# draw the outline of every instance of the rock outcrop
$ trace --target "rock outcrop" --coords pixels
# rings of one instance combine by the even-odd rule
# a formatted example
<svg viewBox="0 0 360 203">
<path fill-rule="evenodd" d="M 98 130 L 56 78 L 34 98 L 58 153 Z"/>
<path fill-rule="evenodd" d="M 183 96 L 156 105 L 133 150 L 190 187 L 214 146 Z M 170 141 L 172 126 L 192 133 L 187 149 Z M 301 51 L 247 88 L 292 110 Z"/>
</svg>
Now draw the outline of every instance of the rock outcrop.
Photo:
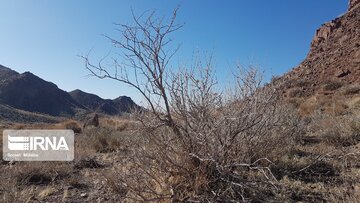
<svg viewBox="0 0 360 203">
<path fill-rule="evenodd" d="M 348 12 L 341 16 L 333 20 L 322 25 L 316 32 L 311 44 L 310 50 L 305 60 L 298 66 L 282 77 L 280 81 L 282 81 L 288 89 L 295 86 L 300 83 L 304 85 L 301 86 L 305 96 L 310 96 L 320 89 L 321 86 L 329 81 L 337 81 L 346 84 L 360 84 L 360 0 L 350 0 Z"/>
<path fill-rule="evenodd" d="M 360 5 L 360 0 L 350 0 L 349 3 L 349 11 Z"/>
</svg>

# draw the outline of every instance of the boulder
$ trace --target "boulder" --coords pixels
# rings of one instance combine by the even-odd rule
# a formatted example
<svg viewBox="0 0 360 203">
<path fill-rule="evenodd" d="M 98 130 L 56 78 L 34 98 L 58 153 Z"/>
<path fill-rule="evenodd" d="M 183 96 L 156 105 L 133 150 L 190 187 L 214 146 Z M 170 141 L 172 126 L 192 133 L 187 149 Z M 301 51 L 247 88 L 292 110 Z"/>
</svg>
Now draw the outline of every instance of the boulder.
<svg viewBox="0 0 360 203">
<path fill-rule="evenodd" d="M 335 76 L 339 78 L 344 77 L 350 74 L 352 72 L 348 70 L 338 70 L 335 75 Z"/>
</svg>

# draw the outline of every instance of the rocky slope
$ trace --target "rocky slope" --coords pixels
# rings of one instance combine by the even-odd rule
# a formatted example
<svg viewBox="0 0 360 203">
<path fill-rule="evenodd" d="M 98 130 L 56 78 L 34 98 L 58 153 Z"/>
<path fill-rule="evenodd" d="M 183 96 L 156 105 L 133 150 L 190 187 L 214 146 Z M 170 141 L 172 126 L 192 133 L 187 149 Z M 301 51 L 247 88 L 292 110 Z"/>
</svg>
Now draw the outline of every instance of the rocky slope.
<svg viewBox="0 0 360 203">
<path fill-rule="evenodd" d="M 351 0 L 349 3 L 349 8 L 347 12 L 341 16 L 333 20 L 322 25 L 316 32 L 311 44 L 310 50 L 305 60 L 298 66 L 280 78 L 280 79 L 285 85 L 284 95 L 289 96 L 291 88 L 298 87 L 302 95 L 306 97 L 324 91 L 324 85 L 334 84 L 360 84 L 360 0 Z"/>
<path fill-rule="evenodd" d="M 16 109 L 7 105 L 1 104 L 0 105 L 0 127 L 9 123 L 19 123 L 28 124 L 35 123 L 58 123 L 63 120 L 62 119 L 62 118 L 42 114 L 34 113 L 22 110 Z"/>
<path fill-rule="evenodd" d="M 71 97 L 68 93 L 60 89 L 54 84 L 44 80 L 29 72 L 27 72 L 20 74 L 8 68 L 0 67 L 0 103 L 8 105 L 15 108 L 27 111 L 48 114 L 54 116 L 70 116 L 75 114 L 74 108 L 84 108 L 74 100 Z"/>
</svg>

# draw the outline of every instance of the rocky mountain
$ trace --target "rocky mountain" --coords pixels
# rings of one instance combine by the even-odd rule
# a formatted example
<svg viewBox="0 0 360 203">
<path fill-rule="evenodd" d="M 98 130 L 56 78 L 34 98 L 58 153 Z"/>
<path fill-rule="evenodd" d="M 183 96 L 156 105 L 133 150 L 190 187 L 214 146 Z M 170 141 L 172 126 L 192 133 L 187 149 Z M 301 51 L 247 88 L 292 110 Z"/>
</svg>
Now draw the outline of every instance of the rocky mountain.
<svg viewBox="0 0 360 203">
<path fill-rule="evenodd" d="M 281 82 L 285 84 L 284 93 L 285 96 L 289 96 L 289 91 L 293 88 L 298 87 L 297 91 L 304 96 L 311 96 L 324 90 L 324 86 L 333 84 L 334 86 L 344 84 L 360 84 L 360 0 L 350 0 L 349 4 L 349 8 L 347 12 L 331 21 L 324 24 L 317 30 L 311 43 L 310 50 L 306 58 L 301 64 L 279 79 Z"/>
<path fill-rule="evenodd" d="M 11 69 L 4 66 L 0 65 L 0 77 L 1 81 L 7 80 L 14 77 L 15 76 L 19 74 L 20 73 L 18 73 L 15 71 L 11 70 Z"/>
<path fill-rule="evenodd" d="M 84 92 L 78 89 L 75 90 L 70 92 L 69 91 L 70 96 L 77 102 L 93 112 L 106 114 L 111 115 L 118 115 L 124 113 L 128 113 L 133 109 L 139 108 L 139 106 L 135 104 L 131 98 L 125 96 L 121 96 L 113 100 L 108 99 L 104 99 L 96 95 Z"/>
<path fill-rule="evenodd" d="M 81 111 L 81 114 L 94 112 L 112 115 L 119 115 L 130 111 L 130 108 L 134 108 L 139 107 L 128 97 L 122 97 L 112 100 L 102 99 L 96 95 L 83 92 L 80 90 L 76 90 L 69 93 L 59 88 L 53 83 L 46 81 L 35 75 L 29 72 L 19 73 L 8 68 L 0 65 L 0 104 L 5 107 L 0 109 L 6 109 L 5 119 L 10 117 L 6 116 L 14 109 L 41 114 L 44 114 L 52 116 L 73 117 Z"/>
<path fill-rule="evenodd" d="M 21 74 L 2 66 L 0 69 L 0 103 L 8 105 L 15 108 L 31 112 L 43 113 L 54 116 L 70 116 L 75 114 L 74 108 L 84 108 L 74 100 L 72 98 L 67 92 L 60 89 L 53 83 L 46 81 L 31 73 L 27 72 Z"/>
<path fill-rule="evenodd" d="M 104 101 L 104 99 L 103 99 L 98 96 L 97 95 L 84 92 L 78 89 L 75 90 L 70 92 L 69 91 L 69 95 L 76 101 L 80 104 L 89 109 L 96 110 Z"/>
</svg>

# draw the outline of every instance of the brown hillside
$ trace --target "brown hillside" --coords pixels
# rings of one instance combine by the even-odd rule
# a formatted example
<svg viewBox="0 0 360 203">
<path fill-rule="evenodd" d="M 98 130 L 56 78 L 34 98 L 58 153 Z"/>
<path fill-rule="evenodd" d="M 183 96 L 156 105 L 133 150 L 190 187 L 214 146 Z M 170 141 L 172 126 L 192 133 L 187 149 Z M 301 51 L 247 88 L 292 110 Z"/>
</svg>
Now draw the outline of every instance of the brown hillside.
<svg viewBox="0 0 360 203">
<path fill-rule="evenodd" d="M 284 92 L 285 97 L 291 97 L 291 91 L 294 92 L 293 88 L 297 88 L 297 93 L 302 96 L 306 97 L 329 90 L 336 89 L 336 86 L 353 84 L 352 85 L 360 84 L 360 0 L 350 0 L 348 12 L 333 20 L 322 25 L 316 32 L 311 44 L 310 50 L 305 60 L 298 66 L 280 78 L 280 81 L 285 85 Z M 323 88 L 327 85 L 330 86 L 334 85 L 334 88 Z"/>
</svg>

